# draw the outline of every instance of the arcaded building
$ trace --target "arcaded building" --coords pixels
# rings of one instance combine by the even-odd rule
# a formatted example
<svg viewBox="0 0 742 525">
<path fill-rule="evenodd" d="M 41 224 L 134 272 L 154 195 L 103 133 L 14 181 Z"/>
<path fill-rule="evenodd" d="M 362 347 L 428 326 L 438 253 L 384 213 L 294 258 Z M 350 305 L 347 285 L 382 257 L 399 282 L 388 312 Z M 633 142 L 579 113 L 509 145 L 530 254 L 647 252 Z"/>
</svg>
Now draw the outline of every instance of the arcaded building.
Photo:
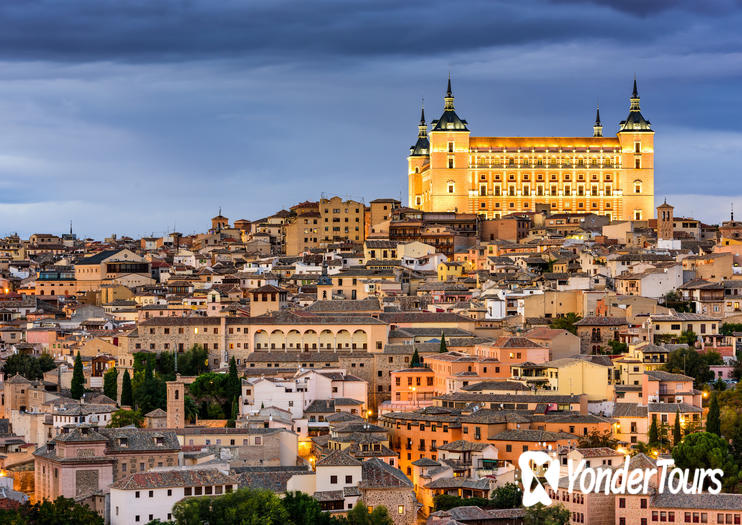
<svg viewBox="0 0 742 525">
<path fill-rule="evenodd" d="M 432 123 L 430 133 L 422 112 L 417 139 L 408 156 L 409 206 L 423 211 L 440 212 L 478 213 L 487 218 L 497 218 L 515 212 L 532 212 L 545 206 L 553 213 L 594 213 L 608 216 L 615 220 L 646 220 L 654 216 L 654 132 L 640 111 L 640 102 L 635 79 L 628 117 L 620 123 L 616 136 L 604 136 L 598 109 L 592 137 L 471 137 L 467 121 L 459 118 L 454 109 L 454 99 L 449 78 L 443 115 Z"/>
</svg>

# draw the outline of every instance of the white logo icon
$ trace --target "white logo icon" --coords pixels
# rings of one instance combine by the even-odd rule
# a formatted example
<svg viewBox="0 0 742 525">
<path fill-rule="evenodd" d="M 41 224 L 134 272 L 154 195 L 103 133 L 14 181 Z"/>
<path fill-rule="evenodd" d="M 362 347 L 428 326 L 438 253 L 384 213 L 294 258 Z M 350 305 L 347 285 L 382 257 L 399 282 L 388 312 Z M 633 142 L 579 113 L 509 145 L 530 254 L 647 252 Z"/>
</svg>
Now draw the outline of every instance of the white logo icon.
<svg viewBox="0 0 742 525">
<path fill-rule="evenodd" d="M 523 506 L 528 507 L 538 503 L 549 506 L 552 502 L 544 487 L 536 476 L 531 466 L 538 467 L 548 464 L 544 477 L 552 488 L 557 488 L 560 476 L 560 469 L 558 460 L 550 457 L 546 452 L 538 451 L 528 451 L 520 455 L 518 463 L 522 478 L 523 490 Z"/>
</svg>

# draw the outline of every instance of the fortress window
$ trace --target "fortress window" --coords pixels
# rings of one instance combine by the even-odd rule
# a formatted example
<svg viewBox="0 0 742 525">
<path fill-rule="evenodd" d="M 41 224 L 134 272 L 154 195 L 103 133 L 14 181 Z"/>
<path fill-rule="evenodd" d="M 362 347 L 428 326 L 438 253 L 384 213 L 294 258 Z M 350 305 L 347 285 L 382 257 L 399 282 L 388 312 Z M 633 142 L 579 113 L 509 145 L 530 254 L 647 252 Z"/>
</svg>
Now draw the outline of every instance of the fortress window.
<svg viewBox="0 0 742 525">
<path fill-rule="evenodd" d="M 634 144 L 634 152 L 637 153 L 641 153 L 641 142 L 637 141 Z"/>
<path fill-rule="evenodd" d="M 453 194 L 455 191 L 455 185 L 453 182 L 449 182 L 447 185 L 447 190 L 449 194 Z"/>
<path fill-rule="evenodd" d="M 634 192 L 637 193 L 641 193 L 642 191 L 642 185 L 641 181 L 635 181 L 634 184 Z"/>
<path fill-rule="evenodd" d="M 641 158 L 635 158 L 635 169 L 640 169 L 641 167 Z"/>
<path fill-rule="evenodd" d="M 450 142 L 448 142 L 448 152 L 454 152 L 454 142 L 452 141 Z"/>
<path fill-rule="evenodd" d="M 634 213 L 634 220 L 642 220 L 642 211 L 640 210 L 635 210 Z"/>
<path fill-rule="evenodd" d="M 448 167 L 449 169 L 453 169 L 454 167 L 454 159 L 453 157 L 449 157 L 448 160 Z"/>
</svg>

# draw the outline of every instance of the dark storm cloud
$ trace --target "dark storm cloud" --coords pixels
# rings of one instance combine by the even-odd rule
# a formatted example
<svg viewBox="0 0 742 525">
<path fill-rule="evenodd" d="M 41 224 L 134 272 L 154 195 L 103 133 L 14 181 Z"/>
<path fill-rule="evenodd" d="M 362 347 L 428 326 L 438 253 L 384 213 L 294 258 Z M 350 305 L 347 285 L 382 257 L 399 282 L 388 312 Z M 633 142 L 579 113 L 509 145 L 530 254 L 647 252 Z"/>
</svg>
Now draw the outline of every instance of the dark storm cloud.
<svg viewBox="0 0 742 525">
<path fill-rule="evenodd" d="M 540 42 L 558 42 L 589 38 L 625 40 L 629 33 L 633 43 L 650 41 L 658 37 L 657 31 L 647 31 L 641 19 L 632 20 L 630 15 L 672 9 L 675 3 L 665 0 L 596 2 L 616 9 L 609 24 L 606 12 L 570 2 L 558 7 L 543 1 L 447 1 L 349 0 L 288 2 L 280 0 L 238 2 L 226 0 L 162 1 L 143 0 L 131 1 L 72 0 L 68 1 L 4 2 L 0 7 L 0 56 L 11 59 L 106 60 L 186 60 L 219 56 L 244 56 L 263 61 L 279 58 L 290 60 L 333 57 L 363 57 L 392 55 L 425 56 L 498 46 Z"/>
<path fill-rule="evenodd" d="M 638 73 L 643 112 L 656 128 L 656 195 L 677 195 L 677 214 L 692 214 L 688 206 L 707 220 L 718 220 L 731 195 L 742 195 L 735 176 L 742 152 L 742 105 L 738 104 L 742 85 L 742 12 L 734 0 L 336 0 L 332 1 L 130 0 L 50 0 L 0 2 L 0 232 L 64 231 L 70 218 L 82 234 L 155 233 L 176 227 L 183 232 L 201 231 L 220 205 L 231 218 L 258 218 L 325 192 L 357 198 L 406 197 L 406 148 L 416 138 L 420 96 L 425 96 L 428 118 L 438 117 L 447 72 L 453 72 L 457 112 L 469 121 L 473 135 L 590 135 L 595 103 L 599 100 L 606 134 L 613 133 L 627 110 L 632 75 Z"/>
</svg>

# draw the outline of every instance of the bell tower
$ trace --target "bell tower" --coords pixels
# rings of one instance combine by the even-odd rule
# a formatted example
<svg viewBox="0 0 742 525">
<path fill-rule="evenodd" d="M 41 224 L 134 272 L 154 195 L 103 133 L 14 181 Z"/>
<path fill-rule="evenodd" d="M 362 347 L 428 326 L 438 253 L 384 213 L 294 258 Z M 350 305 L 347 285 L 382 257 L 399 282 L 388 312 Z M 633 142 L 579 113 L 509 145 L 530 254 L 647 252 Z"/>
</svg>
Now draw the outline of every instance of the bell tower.
<svg viewBox="0 0 742 525">
<path fill-rule="evenodd" d="M 185 412 L 184 408 L 185 390 L 185 383 L 180 380 L 179 373 L 176 380 L 166 382 L 167 398 L 167 415 L 166 420 L 167 428 L 176 428 L 174 429 L 184 428 L 185 424 Z"/>
</svg>

